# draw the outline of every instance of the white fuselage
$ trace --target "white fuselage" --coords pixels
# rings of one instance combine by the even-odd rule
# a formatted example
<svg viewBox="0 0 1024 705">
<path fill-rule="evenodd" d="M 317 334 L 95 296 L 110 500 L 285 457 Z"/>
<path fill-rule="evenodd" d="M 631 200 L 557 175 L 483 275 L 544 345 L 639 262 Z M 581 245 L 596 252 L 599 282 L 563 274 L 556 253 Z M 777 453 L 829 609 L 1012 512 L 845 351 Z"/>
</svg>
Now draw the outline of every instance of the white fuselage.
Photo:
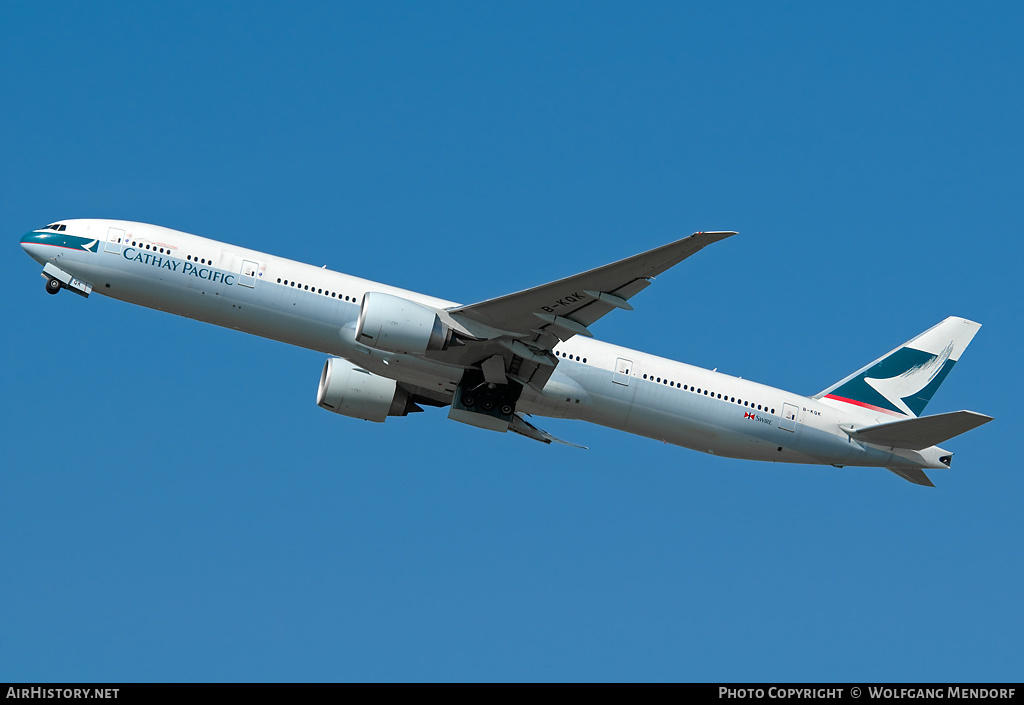
<svg viewBox="0 0 1024 705">
<path fill-rule="evenodd" d="M 356 343 L 353 333 L 366 292 L 385 292 L 442 310 L 456 303 L 158 226 L 112 220 L 70 220 L 64 232 L 37 238 L 23 237 L 22 246 L 37 262 L 50 263 L 90 285 L 95 293 L 342 357 L 377 375 L 444 394 L 453 392 L 464 370 L 418 356 L 379 351 Z M 517 410 L 534 415 L 579 419 L 712 454 L 745 459 L 818 464 L 926 468 L 946 468 L 937 458 L 947 452 L 935 447 L 919 451 L 885 448 L 854 441 L 840 425 L 868 426 L 894 420 L 884 412 L 842 406 L 825 399 L 816 399 L 577 335 L 553 348 L 559 365 L 541 392 L 525 387 Z"/>
</svg>

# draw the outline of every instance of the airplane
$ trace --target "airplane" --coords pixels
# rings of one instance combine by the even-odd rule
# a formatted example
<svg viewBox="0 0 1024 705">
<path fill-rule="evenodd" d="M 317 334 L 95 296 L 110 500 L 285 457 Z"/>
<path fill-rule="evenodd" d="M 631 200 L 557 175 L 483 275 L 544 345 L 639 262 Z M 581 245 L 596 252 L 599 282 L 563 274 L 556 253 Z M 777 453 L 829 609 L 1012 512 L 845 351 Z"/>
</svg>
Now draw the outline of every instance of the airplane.
<svg viewBox="0 0 1024 705">
<path fill-rule="evenodd" d="M 773 462 L 885 468 L 914 484 L 935 487 L 924 470 L 950 468 L 952 453 L 936 445 L 992 420 L 989 416 L 965 410 L 922 416 L 925 407 L 981 326 L 959 316 L 949 318 L 811 397 L 596 340 L 588 328 L 612 310 L 633 310 L 630 300 L 651 284 L 653 278 L 712 244 L 737 234 L 732 231 L 699 232 L 649 251 L 553 282 L 468 306 L 155 225 L 118 220 L 74 219 L 59 221 L 24 234 L 20 246 L 43 267 L 46 292 L 69 291 L 85 297 L 93 293 L 311 349 L 328 355 L 320 376 L 316 404 L 332 413 L 377 422 L 434 407 L 447 407 L 450 419 L 497 432 L 509 431 L 546 443 L 566 443 L 535 425 L 534 416 L 578 419 L 718 456 Z"/>
</svg>

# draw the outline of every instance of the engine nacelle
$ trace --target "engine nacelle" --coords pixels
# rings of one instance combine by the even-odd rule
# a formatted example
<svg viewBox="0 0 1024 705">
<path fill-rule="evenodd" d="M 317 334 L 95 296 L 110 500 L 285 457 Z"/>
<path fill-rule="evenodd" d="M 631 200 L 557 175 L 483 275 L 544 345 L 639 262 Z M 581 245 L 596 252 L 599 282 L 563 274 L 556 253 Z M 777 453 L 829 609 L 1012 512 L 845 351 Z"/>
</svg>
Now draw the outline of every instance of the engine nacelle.
<svg viewBox="0 0 1024 705">
<path fill-rule="evenodd" d="M 422 354 L 428 350 L 443 350 L 447 348 L 453 331 L 440 320 L 436 311 L 430 308 L 396 296 L 379 292 L 370 292 L 364 295 L 354 339 L 364 345 L 389 352 Z"/>
<path fill-rule="evenodd" d="M 317 405 L 338 414 L 376 422 L 384 422 L 387 416 L 405 416 L 411 411 L 419 411 L 405 390 L 397 386 L 395 381 L 365 371 L 340 358 L 329 358 L 323 368 L 317 396 Z"/>
</svg>

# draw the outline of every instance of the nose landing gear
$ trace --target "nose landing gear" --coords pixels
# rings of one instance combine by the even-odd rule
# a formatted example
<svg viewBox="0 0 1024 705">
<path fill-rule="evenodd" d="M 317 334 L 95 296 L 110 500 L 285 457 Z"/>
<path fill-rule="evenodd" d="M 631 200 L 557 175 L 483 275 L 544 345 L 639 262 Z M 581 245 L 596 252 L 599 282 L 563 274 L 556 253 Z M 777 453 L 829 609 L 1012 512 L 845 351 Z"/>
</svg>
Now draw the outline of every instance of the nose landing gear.
<svg viewBox="0 0 1024 705">
<path fill-rule="evenodd" d="M 58 267 L 52 262 L 47 262 L 43 269 L 41 276 L 47 279 L 45 286 L 47 292 L 52 295 L 57 293 L 63 288 L 87 298 L 92 291 L 92 285 L 86 282 L 80 280 L 70 273 Z"/>
</svg>

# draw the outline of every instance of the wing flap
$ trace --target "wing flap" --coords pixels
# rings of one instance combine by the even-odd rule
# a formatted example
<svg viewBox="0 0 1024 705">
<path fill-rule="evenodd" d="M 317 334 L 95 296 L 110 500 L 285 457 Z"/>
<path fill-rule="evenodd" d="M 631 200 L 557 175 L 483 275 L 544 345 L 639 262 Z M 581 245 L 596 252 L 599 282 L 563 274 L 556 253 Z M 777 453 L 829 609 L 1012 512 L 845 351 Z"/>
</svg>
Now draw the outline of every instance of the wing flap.
<svg viewBox="0 0 1024 705">
<path fill-rule="evenodd" d="M 509 426 L 509 430 L 529 438 L 548 444 L 554 442 L 565 445 L 582 449 L 588 449 L 584 446 L 578 445 L 558 438 L 526 421 L 522 414 L 518 413 L 513 415 L 511 424 Z"/>
<path fill-rule="evenodd" d="M 856 440 L 883 446 L 920 450 L 933 446 L 993 420 L 991 417 L 975 412 L 962 410 L 960 411 L 909 419 L 858 429 L 843 427 L 844 431 Z"/>
</svg>

